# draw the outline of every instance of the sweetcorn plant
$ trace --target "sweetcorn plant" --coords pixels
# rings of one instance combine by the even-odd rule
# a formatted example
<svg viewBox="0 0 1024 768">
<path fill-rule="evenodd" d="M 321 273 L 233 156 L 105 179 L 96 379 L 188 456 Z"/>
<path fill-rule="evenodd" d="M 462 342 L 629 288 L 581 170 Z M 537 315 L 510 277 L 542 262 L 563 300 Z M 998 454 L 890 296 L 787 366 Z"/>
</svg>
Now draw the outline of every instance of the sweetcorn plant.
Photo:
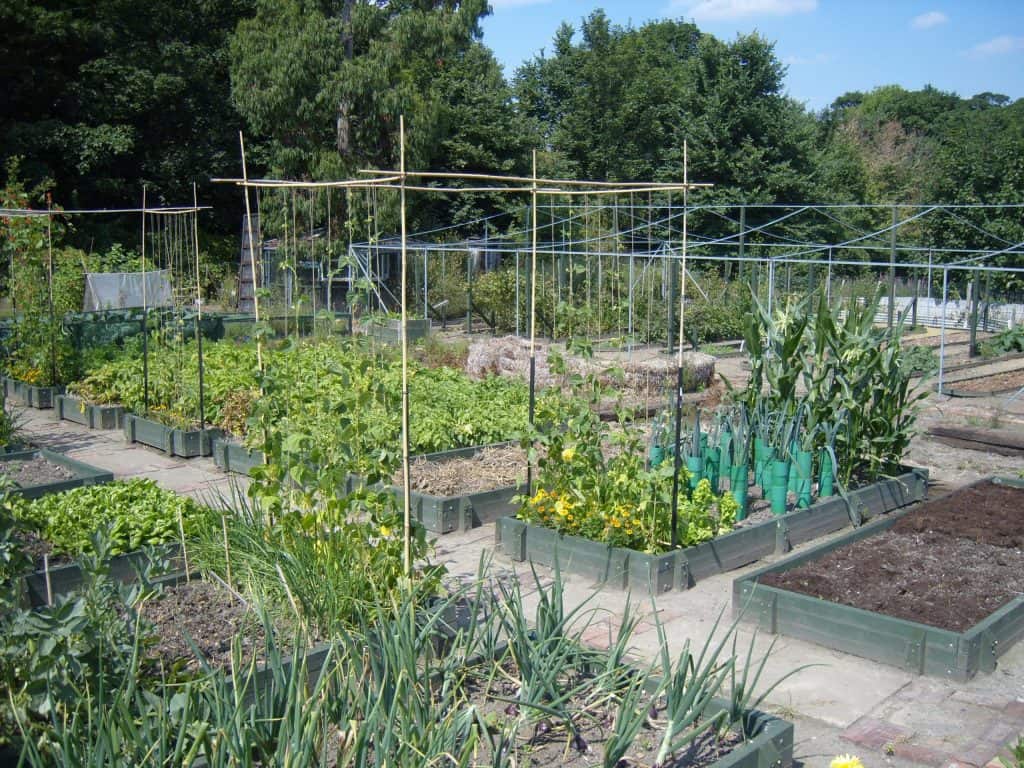
<svg viewBox="0 0 1024 768">
<path fill-rule="evenodd" d="M 755 296 L 745 335 L 751 365 L 751 379 L 739 398 L 754 412 L 768 413 L 776 423 L 786 423 L 800 416 L 810 437 L 806 449 L 813 450 L 828 447 L 826 425 L 833 425 L 842 414 L 842 424 L 832 428 L 831 440 L 837 462 L 836 475 L 846 487 L 854 475 L 869 480 L 897 470 L 912 437 L 919 404 L 927 394 L 910 385 L 915 372 L 901 344 L 904 317 L 890 329 L 875 326 L 881 291 L 862 305 L 855 302 L 831 304 L 823 293 L 815 306 L 810 297 L 788 303 L 773 317 Z"/>
</svg>

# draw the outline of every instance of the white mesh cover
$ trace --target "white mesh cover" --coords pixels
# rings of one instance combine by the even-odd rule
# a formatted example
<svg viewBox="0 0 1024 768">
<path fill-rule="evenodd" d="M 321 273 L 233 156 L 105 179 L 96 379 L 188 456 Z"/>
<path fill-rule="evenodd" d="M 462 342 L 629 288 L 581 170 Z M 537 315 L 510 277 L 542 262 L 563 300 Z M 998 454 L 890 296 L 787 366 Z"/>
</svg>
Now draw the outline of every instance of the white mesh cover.
<svg viewBox="0 0 1024 768">
<path fill-rule="evenodd" d="M 128 273 L 87 273 L 83 310 L 90 311 L 143 307 L 143 273 L 132 272 Z M 172 290 L 169 270 L 145 272 L 145 306 L 150 307 L 168 306 L 172 304 Z"/>
</svg>

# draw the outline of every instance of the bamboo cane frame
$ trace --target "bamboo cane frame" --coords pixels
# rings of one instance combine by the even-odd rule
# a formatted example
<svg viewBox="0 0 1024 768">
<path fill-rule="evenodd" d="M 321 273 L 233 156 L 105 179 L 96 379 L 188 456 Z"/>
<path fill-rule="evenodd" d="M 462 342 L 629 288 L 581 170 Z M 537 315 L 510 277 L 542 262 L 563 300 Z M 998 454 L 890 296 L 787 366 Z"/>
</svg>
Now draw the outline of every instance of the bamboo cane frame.
<svg viewBox="0 0 1024 768">
<path fill-rule="evenodd" d="M 231 183 L 244 188 L 250 249 L 254 263 L 254 239 L 252 229 L 249 189 L 276 188 L 308 189 L 333 188 L 397 189 L 400 195 L 401 321 L 400 335 L 402 366 L 402 433 L 401 438 L 403 485 L 403 570 L 406 578 L 411 577 L 411 479 L 410 474 L 407 303 L 408 250 L 406 218 L 406 195 L 408 191 L 438 192 L 460 194 L 476 192 L 530 194 L 532 214 L 531 226 L 530 385 L 529 424 L 533 425 L 535 414 L 537 240 L 537 204 L 539 195 L 578 196 L 681 190 L 685 196 L 689 187 L 709 187 L 713 184 L 688 184 L 684 149 L 684 183 L 618 182 L 542 179 L 537 176 L 536 149 L 532 154 L 532 176 L 526 177 L 423 171 L 407 171 L 405 167 L 405 138 L 404 115 L 399 116 L 399 171 L 368 170 L 359 172 L 381 176 L 375 179 L 328 182 L 302 182 L 278 180 L 249 180 L 246 167 L 243 135 L 239 133 L 243 175 L 242 179 L 212 179 L 218 183 Z M 433 187 L 408 184 L 408 177 L 528 183 L 526 187 Z M 540 188 L 540 183 L 584 187 L 580 189 Z M 254 307 L 259 322 L 255 267 L 253 262 Z M 258 341 L 257 349 L 258 363 L 262 372 L 261 349 Z M 528 464 L 528 487 L 532 482 L 532 466 Z M 685 274 L 686 229 L 684 224 L 684 282 Z M 680 324 L 684 316 L 680 309 Z M 682 352 L 680 339 L 680 362 Z"/>
</svg>

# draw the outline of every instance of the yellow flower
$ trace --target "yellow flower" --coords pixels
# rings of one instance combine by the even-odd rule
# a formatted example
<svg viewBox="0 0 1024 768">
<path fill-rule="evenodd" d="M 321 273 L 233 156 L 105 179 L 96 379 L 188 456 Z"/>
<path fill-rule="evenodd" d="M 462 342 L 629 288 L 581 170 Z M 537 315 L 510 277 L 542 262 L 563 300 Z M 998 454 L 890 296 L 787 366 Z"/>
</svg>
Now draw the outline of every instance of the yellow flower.
<svg viewBox="0 0 1024 768">
<path fill-rule="evenodd" d="M 546 494 L 545 493 L 544 489 L 539 489 L 535 495 L 530 500 L 532 504 L 537 505 L 544 500 Z"/>
<path fill-rule="evenodd" d="M 857 756 L 846 754 L 834 757 L 830 764 L 830 768 L 864 768 L 864 767 L 861 761 Z"/>
<path fill-rule="evenodd" d="M 379 530 L 382 537 L 388 538 L 391 534 L 391 530 L 389 526 L 385 525 L 381 525 Z"/>
<path fill-rule="evenodd" d="M 559 498 L 555 505 L 555 512 L 561 516 L 566 516 L 572 508 L 572 503 L 567 501 L 563 498 Z"/>
<path fill-rule="evenodd" d="M 570 462 L 574 459 L 576 451 L 572 446 L 568 448 L 564 448 L 561 453 L 561 457 L 564 462 Z"/>
</svg>

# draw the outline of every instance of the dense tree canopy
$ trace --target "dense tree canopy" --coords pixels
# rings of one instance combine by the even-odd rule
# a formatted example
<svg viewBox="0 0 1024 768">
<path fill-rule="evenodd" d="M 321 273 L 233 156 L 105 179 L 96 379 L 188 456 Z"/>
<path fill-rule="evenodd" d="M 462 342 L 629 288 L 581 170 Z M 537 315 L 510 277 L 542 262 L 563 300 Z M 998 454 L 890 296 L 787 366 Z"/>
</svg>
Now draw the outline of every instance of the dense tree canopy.
<svg viewBox="0 0 1024 768">
<path fill-rule="evenodd" d="M 541 125 L 551 149 L 564 158 L 568 170 L 584 178 L 630 180 L 680 180 L 682 175 L 682 143 L 689 140 L 691 176 L 716 184 L 716 196 L 732 200 L 806 199 L 810 191 L 814 119 L 783 93 L 784 69 L 769 43 L 754 33 L 726 44 L 702 32 L 692 24 L 674 21 L 651 22 L 637 29 L 612 25 L 600 10 L 582 22 L 578 43 L 573 27 L 565 23 L 555 36 L 552 56 L 539 56 L 518 70 L 516 88 L 522 110 Z"/>
<path fill-rule="evenodd" d="M 406 116 L 409 167 L 523 173 L 529 169 L 530 149 L 538 149 L 542 173 L 607 180 L 680 180 L 683 140 L 690 142 L 690 179 L 715 183 L 702 199 L 739 202 L 1006 203 L 1024 198 L 1024 102 L 986 91 L 966 99 L 928 86 L 916 92 L 893 86 L 843 94 L 817 115 L 785 94 L 785 70 L 770 42 L 755 33 L 722 41 L 683 20 L 661 20 L 635 27 L 613 25 L 602 11 L 558 30 L 548 52 L 525 63 L 508 81 L 481 37 L 479 22 L 489 9 L 485 0 L 156 0 L 143 11 L 125 0 L 73 4 L 63 0 L 12 0 L 0 6 L 0 160 L 16 157 L 26 189 L 44 179 L 64 207 L 134 204 L 146 183 L 152 200 L 175 202 L 190 198 L 192 180 L 206 185 L 200 195 L 217 206 L 223 219 L 207 223 L 235 236 L 241 211 L 236 190 L 205 184 L 211 176 L 238 174 L 237 130 L 243 127 L 250 139 L 250 171 L 299 178 L 343 178 L 363 168 L 396 166 L 398 116 Z M 976 209 L 928 217 L 915 233 L 937 247 L 998 248 L 1022 241 L 1022 218 L 1013 210 Z M 412 227 L 470 222 L 510 203 L 481 196 L 417 195 Z M 890 213 L 850 213 L 848 224 L 879 229 Z M 824 220 L 808 237 L 842 239 L 841 223 Z M 77 236 L 98 236 L 91 222 Z"/>
<path fill-rule="evenodd" d="M 398 163 L 397 130 L 399 114 L 405 116 L 409 137 L 408 162 L 417 165 L 430 161 L 436 144 L 444 137 L 446 111 L 441 82 L 454 61 L 459 59 L 480 35 L 479 20 L 487 12 L 486 0 L 465 0 L 461 2 L 412 0 L 382 3 L 363 0 L 257 0 L 256 16 L 241 22 L 232 42 L 232 92 L 235 102 L 253 129 L 271 139 L 271 161 L 278 172 L 297 177 L 350 174 L 362 166 L 393 167 Z"/>
<path fill-rule="evenodd" d="M 126 0 L 99 0 L 91 2 L 11 0 L 0 5 L 0 82 L 0 159 L 23 156 L 20 168 L 30 186 L 48 178 L 56 200 L 66 207 L 109 207 L 139 204 L 142 184 L 147 184 L 150 201 L 181 204 L 192 199 L 192 181 L 202 184 L 201 196 L 225 209 L 230 198 L 207 184 L 210 177 L 234 172 L 237 166 L 237 131 L 242 125 L 227 92 L 228 55 L 227 42 L 239 19 L 251 13 L 251 0 L 153 0 L 143 8 Z"/>
<path fill-rule="evenodd" d="M 897 86 L 886 86 L 867 93 L 847 93 L 837 99 L 820 117 L 820 145 L 821 197 L 826 200 L 883 203 L 940 203 L 961 205 L 1019 203 L 1024 199 L 1024 99 L 1013 102 L 1001 94 L 983 93 L 966 99 L 929 87 L 911 92 Z M 1024 241 L 1024 220 L 1017 208 L 969 208 L 929 215 L 916 233 L 923 242 L 935 247 L 999 250 Z M 995 263 L 1020 265 L 1020 256 L 1004 253 Z M 861 222 L 866 226 L 883 226 L 884 217 Z"/>
</svg>

